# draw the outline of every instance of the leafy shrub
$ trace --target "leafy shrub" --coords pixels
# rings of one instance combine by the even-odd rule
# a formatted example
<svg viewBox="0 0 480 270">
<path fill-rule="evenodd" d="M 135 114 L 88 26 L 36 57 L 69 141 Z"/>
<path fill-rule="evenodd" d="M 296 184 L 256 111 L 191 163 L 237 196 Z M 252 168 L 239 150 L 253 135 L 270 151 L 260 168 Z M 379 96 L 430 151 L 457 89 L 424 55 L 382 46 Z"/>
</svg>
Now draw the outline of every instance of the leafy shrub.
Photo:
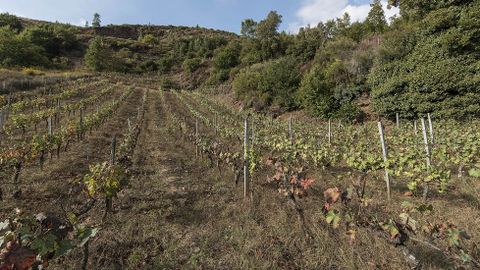
<svg viewBox="0 0 480 270">
<path fill-rule="evenodd" d="M 393 119 L 398 112 L 402 118 L 416 118 L 427 113 L 434 113 L 436 117 L 453 118 L 465 118 L 471 116 L 480 116 L 480 106 L 478 102 L 480 98 L 479 90 L 480 79 L 478 75 L 480 58 L 476 49 L 477 45 L 475 35 L 479 31 L 465 25 L 457 28 L 456 23 L 445 22 L 439 17 L 448 16 L 459 17 L 459 21 L 463 24 L 465 14 L 471 14 L 474 10 L 478 9 L 478 5 L 473 4 L 460 7 L 462 12 L 458 13 L 459 7 L 454 6 L 435 11 L 429 14 L 420 26 L 425 30 L 416 34 L 411 38 L 409 33 L 389 37 L 382 47 L 382 51 L 402 52 L 389 57 L 383 57 L 370 75 L 368 81 L 372 89 L 372 104 L 375 111 L 382 115 Z M 476 20 L 476 29 L 480 28 L 480 21 Z M 406 52 L 404 46 L 406 40 L 409 48 Z"/>
<path fill-rule="evenodd" d="M 365 115 L 364 114 L 360 109 L 356 103 L 352 102 L 347 102 L 340 106 L 340 108 L 334 113 L 334 117 L 336 118 L 343 119 L 349 121 L 362 121 Z"/>
<path fill-rule="evenodd" d="M 334 95 L 331 85 L 327 81 L 325 72 L 320 65 L 316 65 L 303 77 L 297 96 L 297 100 L 301 107 L 310 111 L 313 115 L 325 118 L 331 117 L 336 107 Z"/>
<path fill-rule="evenodd" d="M 193 58 L 184 60 L 182 66 L 183 70 L 188 74 L 191 74 L 197 70 L 201 65 L 201 59 L 199 58 Z"/>
<path fill-rule="evenodd" d="M 284 111 L 290 110 L 297 107 L 296 103 L 293 97 L 297 90 L 300 80 L 300 74 L 295 59 L 290 57 L 286 57 L 274 60 L 242 69 L 235 78 L 233 82 L 233 88 L 238 98 L 242 100 L 248 106 L 253 106 L 257 108 L 262 108 L 273 105 L 280 107 Z"/>
<path fill-rule="evenodd" d="M 10 13 L 1 13 L 0 16 L 0 27 L 8 26 L 11 29 L 18 33 L 19 32 L 24 29 L 23 28 L 23 27 L 20 20 L 17 16 L 9 14 Z"/>
<path fill-rule="evenodd" d="M 85 55 L 85 62 L 87 66 L 91 69 L 95 71 L 125 71 L 126 66 L 124 61 L 115 55 L 104 38 L 100 37 L 96 37 L 91 40 L 89 46 Z"/>
<path fill-rule="evenodd" d="M 163 57 L 158 60 L 157 59 L 158 71 L 161 73 L 168 73 L 171 69 L 173 66 L 175 62 L 175 58 L 174 60 L 173 56 L 166 56 L 164 57 Z"/>
<path fill-rule="evenodd" d="M 6 67 L 25 66 L 23 67 L 34 66 L 40 66 L 49 67 L 51 64 L 47 57 L 46 58 L 44 49 L 38 46 L 31 43 L 27 40 L 21 36 L 16 34 L 13 30 L 8 27 L 2 27 L 0 30 L 0 66 Z"/>
<path fill-rule="evenodd" d="M 240 45 L 236 42 L 231 42 L 225 47 L 216 50 L 215 52 L 213 62 L 214 60 L 214 67 L 217 69 L 229 69 L 234 67 L 238 65 L 239 63 Z"/>
<path fill-rule="evenodd" d="M 60 69 L 64 69 L 68 68 L 71 64 L 71 62 L 69 58 L 65 57 L 56 57 L 52 59 L 53 64 L 55 68 Z"/>
<path fill-rule="evenodd" d="M 226 81 L 230 78 L 230 73 L 228 70 L 224 70 L 223 69 L 219 70 L 216 70 L 212 71 L 212 72 L 206 83 L 208 85 L 217 85 Z"/>
<path fill-rule="evenodd" d="M 158 70 L 158 62 L 157 64 L 154 60 L 148 59 L 150 60 L 145 61 L 140 64 L 140 70 L 143 72 L 153 72 Z"/>
</svg>

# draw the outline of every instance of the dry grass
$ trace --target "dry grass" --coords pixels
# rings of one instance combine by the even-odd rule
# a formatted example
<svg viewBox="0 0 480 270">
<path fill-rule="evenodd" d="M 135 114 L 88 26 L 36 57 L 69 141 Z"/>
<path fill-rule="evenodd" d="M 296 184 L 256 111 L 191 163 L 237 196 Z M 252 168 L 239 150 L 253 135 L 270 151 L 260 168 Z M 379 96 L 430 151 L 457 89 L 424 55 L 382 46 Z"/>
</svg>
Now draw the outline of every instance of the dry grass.
<svg viewBox="0 0 480 270">
<path fill-rule="evenodd" d="M 353 179 L 337 178 L 344 168 L 332 168 L 327 171 L 315 170 L 313 175 L 317 180 L 308 197 L 301 200 L 312 239 L 305 238 L 295 211 L 284 197 L 271 186 L 264 184 L 266 177 L 273 172 L 263 167 L 254 177 L 255 184 L 254 203 L 242 199 L 242 187 L 234 185 L 233 174 L 229 168 L 211 168 L 207 159 L 196 159 L 194 146 L 182 139 L 172 120 L 167 114 L 159 92 L 151 90 L 147 104 L 146 118 L 133 159 L 133 177 L 130 185 L 114 203 L 116 212 L 106 223 L 100 225 L 102 230 L 91 244 L 90 269 L 409 269 L 402 251 L 368 228 L 359 228 L 355 244 L 349 245 L 344 228 L 334 229 L 325 223 L 322 211 L 324 189 L 331 187 L 347 188 Z M 446 194 L 432 194 L 429 201 L 434 207 L 433 213 L 428 214 L 428 220 L 435 222 L 454 221 L 458 226 L 467 230 L 472 236 L 471 248 L 478 244 L 480 230 L 478 193 L 480 184 L 470 179 L 454 179 L 453 187 L 457 187 Z M 372 199 L 368 212 L 382 218 L 401 212 L 401 202 L 407 199 L 420 203 L 419 199 L 403 197 L 405 187 L 401 182 L 394 186 L 394 196 L 391 203 L 385 200 L 383 182 L 380 175 L 372 175 L 368 177 L 366 197 Z M 453 269 L 452 263 L 439 253 L 418 244 L 409 243 L 408 247 L 423 263 L 423 269 Z M 61 194 L 69 184 L 64 182 L 55 189 L 53 184 L 66 181 L 61 177 L 48 181 L 50 189 L 43 190 L 40 185 L 33 185 L 30 192 L 36 192 L 35 200 L 48 200 L 57 194 Z M 50 269 L 79 269 L 82 252 L 75 252 L 63 261 L 53 264 Z M 98 224 L 103 210 L 99 205 L 84 222 Z M 174 102 L 172 94 L 167 93 L 166 101 L 180 115 L 188 115 L 187 111 Z M 121 118 L 115 118 L 112 125 L 103 129 L 106 138 L 121 125 Z M 70 159 L 63 159 L 64 167 L 60 170 L 76 171 L 65 167 L 71 165 L 82 166 Z M 135 106 L 132 100 L 120 115 L 124 116 L 133 111 Z M 85 157 L 79 154 L 74 157 L 84 161 Z M 101 145 L 100 149 L 108 149 L 108 145 Z M 2 211 L 9 209 L 2 206 Z"/>
</svg>

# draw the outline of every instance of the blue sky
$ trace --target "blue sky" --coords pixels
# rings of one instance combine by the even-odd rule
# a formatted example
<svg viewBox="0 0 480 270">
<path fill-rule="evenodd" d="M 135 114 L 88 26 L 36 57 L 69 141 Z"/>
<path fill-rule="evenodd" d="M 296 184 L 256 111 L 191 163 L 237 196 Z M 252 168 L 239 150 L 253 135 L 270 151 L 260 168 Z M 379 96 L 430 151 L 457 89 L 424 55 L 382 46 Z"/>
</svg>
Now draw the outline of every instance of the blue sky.
<svg viewBox="0 0 480 270">
<path fill-rule="evenodd" d="M 98 12 L 102 17 L 102 24 L 165 24 L 193 26 L 198 25 L 209 28 L 220 29 L 239 33 L 241 21 L 246 18 L 252 18 L 256 20 L 262 20 L 270 10 L 277 10 L 283 17 L 283 23 L 280 29 L 295 33 L 299 27 L 309 24 L 314 25 L 321 21 L 340 16 L 346 11 L 350 13 L 354 20 L 363 20 L 368 13 L 370 0 L 0 0 L 0 12 L 7 12 L 25 17 L 44 20 L 66 22 L 78 25 L 84 25 L 86 21 L 91 21 L 93 13 Z M 394 14 L 397 10 L 386 10 L 388 15 Z"/>
</svg>

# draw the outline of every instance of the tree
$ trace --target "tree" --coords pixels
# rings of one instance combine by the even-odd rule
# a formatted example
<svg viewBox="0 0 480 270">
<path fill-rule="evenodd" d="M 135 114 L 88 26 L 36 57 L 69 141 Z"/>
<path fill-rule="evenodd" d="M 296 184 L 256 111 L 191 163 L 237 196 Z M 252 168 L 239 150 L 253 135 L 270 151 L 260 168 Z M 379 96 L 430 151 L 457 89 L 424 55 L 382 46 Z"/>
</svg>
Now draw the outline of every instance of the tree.
<svg viewBox="0 0 480 270">
<path fill-rule="evenodd" d="M 84 28 L 85 27 L 86 28 L 90 27 L 89 24 L 88 20 L 87 22 L 86 20 Z"/>
<path fill-rule="evenodd" d="M 301 82 L 301 84 L 296 97 L 298 102 L 302 108 L 309 110 L 313 114 L 325 118 L 331 117 L 335 107 L 335 102 L 332 87 L 327 82 L 324 70 L 320 65 L 315 65 L 304 77 Z"/>
<path fill-rule="evenodd" d="M 241 70 L 232 83 L 233 89 L 238 98 L 242 100 L 246 106 L 253 107 L 258 110 L 264 109 L 268 106 L 274 105 L 282 111 L 286 111 L 296 108 L 295 100 L 292 98 L 297 90 L 301 78 L 297 63 L 293 57 L 283 57 L 278 59 L 254 65 Z"/>
<path fill-rule="evenodd" d="M 33 44 L 20 35 L 17 35 L 15 31 L 9 27 L 5 26 L 0 28 L 0 66 L 8 67 L 21 66 L 50 66 L 50 62 L 46 56 L 45 58 L 45 52 L 43 48 L 39 46 Z"/>
<path fill-rule="evenodd" d="M 192 59 L 187 59 L 183 62 L 182 67 L 183 69 L 187 74 L 191 74 L 195 72 L 201 65 L 201 59 L 199 58 L 190 58 Z"/>
<path fill-rule="evenodd" d="M 440 4 L 445 5 L 442 3 L 446 1 L 418 0 L 389 0 L 388 2 L 390 6 L 400 7 L 400 14 L 403 19 L 410 20 L 417 20 L 422 18 L 429 12 L 434 9 L 436 5 Z M 472 0 L 465 0 L 463 1 L 457 1 L 459 2 L 463 2 L 465 3 L 472 2 Z M 455 2 L 454 0 L 449 2 Z"/>
<path fill-rule="evenodd" d="M 75 34 L 75 30 L 72 26 L 60 24 L 42 24 L 27 28 L 20 35 L 30 42 L 36 45 L 44 48 L 47 54 L 51 57 L 57 56 L 64 50 L 72 49 L 78 45 L 78 41 Z"/>
<path fill-rule="evenodd" d="M 101 25 L 101 18 L 100 14 L 96 13 L 95 12 L 92 22 L 92 27 L 97 28 L 99 28 Z"/>
<path fill-rule="evenodd" d="M 387 33 L 380 47 L 378 60 L 369 76 L 368 82 L 371 89 L 372 105 L 376 112 L 383 116 L 394 118 L 397 112 L 404 118 L 414 119 L 431 112 L 437 117 L 465 119 L 472 116 L 476 117 L 480 116 L 480 106 L 477 100 L 480 100 L 479 87 L 480 77 L 478 76 L 479 62 L 480 20 L 479 22 L 480 8 L 477 2 L 457 1 L 442 5 L 436 9 L 425 14 L 422 23 L 406 24 L 406 27 Z M 402 1 L 401 4 L 411 3 Z"/>
<path fill-rule="evenodd" d="M 374 33 L 383 33 L 385 30 L 387 26 L 387 22 L 385 17 L 385 13 L 381 4 L 380 0 L 374 0 L 374 1 L 371 5 L 371 9 L 369 12 L 365 22 L 369 30 Z"/>
<path fill-rule="evenodd" d="M 277 36 L 278 34 L 278 29 L 279 27 L 282 22 L 282 16 L 277 13 L 277 11 L 270 11 L 270 12 L 264 20 L 260 21 L 256 27 L 256 34 L 259 39 L 271 39 Z"/>
<path fill-rule="evenodd" d="M 238 65 L 239 63 L 239 56 L 241 47 L 240 46 L 237 42 L 230 42 L 226 47 L 220 48 L 215 51 L 214 60 L 213 58 L 214 63 L 214 67 L 217 69 L 226 69 L 224 70 L 230 69 Z"/>
<path fill-rule="evenodd" d="M 10 13 L 1 13 L 0 16 L 0 27 L 8 26 L 12 29 L 16 31 L 17 33 L 24 29 L 22 25 L 21 22 L 17 16 L 9 14 Z"/>
<path fill-rule="evenodd" d="M 113 58 L 112 52 L 102 37 L 96 37 L 91 40 L 89 46 L 85 55 L 85 62 L 88 67 L 95 71 L 105 71 L 111 69 L 111 66 Z"/>
<path fill-rule="evenodd" d="M 256 28 L 258 23 L 252 19 L 247 19 L 243 21 L 241 25 L 241 35 L 245 37 L 249 37 L 250 38 L 255 37 Z"/>
</svg>

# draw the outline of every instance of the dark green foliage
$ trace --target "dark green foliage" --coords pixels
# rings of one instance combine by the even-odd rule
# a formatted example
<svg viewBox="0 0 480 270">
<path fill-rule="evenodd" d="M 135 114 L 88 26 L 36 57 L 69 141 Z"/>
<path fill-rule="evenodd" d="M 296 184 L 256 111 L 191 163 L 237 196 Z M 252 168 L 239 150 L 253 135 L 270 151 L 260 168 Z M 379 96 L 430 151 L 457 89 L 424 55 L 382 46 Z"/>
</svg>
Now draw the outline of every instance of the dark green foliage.
<svg viewBox="0 0 480 270">
<path fill-rule="evenodd" d="M 298 88 L 301 79 L 297 63 L 292 57 L 285 57 L 279 59 L 251 66 L 241 70 L 234 79 L 233 84 L 233 88 L 238 98 L 242 100 L 247 106 L 252 106 L 258 109 L 264 109 L 268 106 L 275 105 L 283 111 L 290 110 L 296 108 L 296 104 L 293 98 Z"/>
<path fill-rule="evenodd" d="M 237 42 L 230 42 L 228 45 L 222 48 L 217 49 L 215 52 L 213 60 L 214 60 L 214 67 L 217 69 L 223 69 L 227 70 L 236 66 L 239 64 L 239 57 L 241 48 L 239 43 Z"/>
<path fill-rule="evenodd" d="M 145 61 L 140 64 L 140 68 L 142 72 L 152 72 L 157 71 L 159 67 L 158 66 L 158 62 L 157 64 L 154 60 L 148 59 L 150 60 Z"/>
<path fill-rule="evenodd" d="M 327 81 L 325 71 L 320 65 L 316 65 L 304 76 L 297 94 L 297 101 L 301 106 L 303 108 L 311 112 L 313 115 L 325 118 L 331 117 L 336 108 L 336 104 L 332 87 Z"/>
<path fill-rule="evenodd" d="M 478 36 L 480 25 L 478 18 L 472 20 L 472 16 L 479 13 L 479 2 L 474 3 L 470 5 L 464 4 L 446 6 L 425 14 L 423 20 L 416 24 L 412 29 L 398 30 L 388 35 L 381 48 L 378 64 L 370 75 L 369 81 L 372 88 L 373 105 L 375 110 L 380 114 L 392 118 L 397 112 L 406 118 L 413 118 L 429 113 L 434 113 L 437 117 L 458 118 L 465 118 L 471 116 L 480 116 L 479 71 Z"/>
<path fill-rule="evenodd" d="M 188 74 L 191 74 L 197 70 L 201 65 L 201 59 L 199 58 L 190 58 L 192 59 L 187 59 L 183 62 L 182 67 L 184 71 Z"/>
<path fill-rule="evenodd" d="M 123 71 L 124 67 L 121 62 L 116 56 L 104 38 L 100 37 L 96 37 L 91 40 L 89 46 L 85 55 L 85 62 L 86 66 L 95 71 Z"/>
<path fill-rule="evenodd" d="M 247 19 L 243 21 L 241 27 L 241 35 L 245 37 L 254 37 L 256 32 L 257 22 L 256 22 L 252 19 Z"/>
<path fill-rule="evenodd" d="M 62 51 L 70 50 L 75 48 L 79 45 L 75 34 L 76 32 L 73 27 L 65 25 L 57 24 L 43 24 L 37 26 L 31 27 L 22 32 L 22 36 L 27 40 L 33 44 L 44 48 L 49 57 L 52 57 L 60 55 Z"/>
<path fill-rule="evenodd" d="M 294 36 L 292 44 L 287 48 L 287 53 L 296 57 L 300 57 L 301 60 L 306 62 L 313 59 L 315 55 L 317 50 L 326 42 L 327 38 L 326 33 L 320 28 L 317 27 L 313 28 L 301 28 L 296 36 Z"/>
<path fill-rule="evenodd" d="M 362 112 L 358 105 L 353 102 L 346 102 L 341 105 L 333 115 L 335 118 L 342 119 L 349 121 L 362 121 L 365 116 L 364 112 Z"/>
<path fill-rule="evenodd" d="M 45 66 L 47 67 L 51 65 L 51 63 L 45 55 L 45 51 L 42 47 L 35 45 L 31 43 L 22 36 L 16 34 L 16 32 L 7 26 L 0 28 L 0 65 L 4 67 L 27 66 Z"/>
<path fill-rule="evenodd" d="M 367 29 L 373 33 L 383 33 L 387 27 L 387 22 L 385 17 L 385 13 L 382 7 L 380 0 L 374 0 L 374 1 L 371 5 L 371 9 L 369 12 L 365 22 Z"/>
<path fill-rule="evenodd" d="M 167 55 L 157 60 L 158 70 L 161 73 L 167 73 L 170 71 L 174 64 L 174 59 L 171 55 Z"/>
<path fill-rule="evenodd" d="M 227 46 L 219 48 L 215 51 L 213 59 L 213 65 L 214 69 L 209 79 L 208 84 L 214 85 L 227 81 L 230 77 L 230 70 L 238 65 L 240 60 L 239 59 L 241 47 L 237 42 L 230 42 Z"/>
<path fill-rule="evenodd" d="M 258 23 L 255 28 L 256 37 L 257 37 L 262 40 L 268 39 L 272 39 L 278 35 L 278 29 L 280 25 L 282 22 L 282 16 L 280 15 L 275 11 L 271 11 L 267 16 L 266 19 L 263 20 Z"/>
<path fill-rule="evenodd" d="M 241 51 L 241 62 L 249 65 L 260 62 L 283 56 L 285 53 L 289 44 L 291 37 L 284 33 L 279 33 L 278 29 L 282 21 L 282 16 L 275 11 L 271 11 L 264 20 L 261 21 L 257 24 L 252 21 L 247 20 L 242 23 L 242 27 L 243 31 L 251 31 L 255 30 L 255 34 L 250 33 L 249 36 L 254 38 L 248 38 L 243 40 Z M 249 25 L 247 30 L 247 25 Z"/>
<path fill-rule="evenodd" d="M 23 30 L 23 27 L 20 20 L 17 16 L 9 14 L 10 13 L 1 13 L 0 16 L 0 27 L 8 26 L 13 30 L 17 32 L 17 33 Z"/>
<path fill-rule="evenodd" d="M 92 27 L 97 28 L 101 27 L 101 18 L 100 14 L 96 13 L 95 13 L 93 17 L 92 23 Z"/>
</svg>

